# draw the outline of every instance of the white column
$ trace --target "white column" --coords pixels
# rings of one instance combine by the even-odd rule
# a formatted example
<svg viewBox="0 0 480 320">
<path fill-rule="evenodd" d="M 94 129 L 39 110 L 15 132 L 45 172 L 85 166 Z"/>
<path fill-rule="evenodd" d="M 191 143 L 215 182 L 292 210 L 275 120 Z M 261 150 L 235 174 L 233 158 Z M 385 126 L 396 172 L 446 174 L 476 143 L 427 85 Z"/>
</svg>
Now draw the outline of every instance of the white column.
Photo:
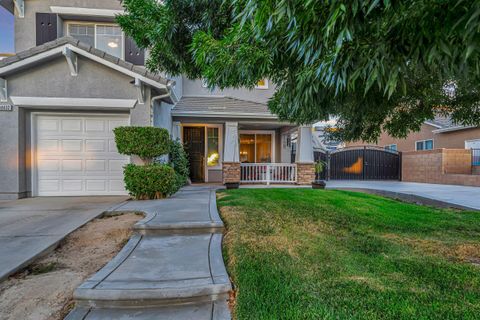
<svg viewBox="0 0 480 320">
<path fill-rule="evenodd" d="M 233 162 L 237 163 L 240 162 L 239 157 L 239 144 L 238 123 L 236 122 L 225 122 L 225 142 L 223 162 Z"/>
<path fill-rule="evenodd" d="M 171 135 L 172 133 L 172 138 L 174 141 L 179 140 L 181 140 L 181 123 L 176 121 L 175 120 L 172 124 L 172 128 Z"/>
<path fill-rule="evenodd" d="M 296 159 L 296 163 L 313 163 L 314 161 L 313 145 L 312 136 L 312 126 L 303 125 L 298 128 L 297 146 Z"/>
</svg>

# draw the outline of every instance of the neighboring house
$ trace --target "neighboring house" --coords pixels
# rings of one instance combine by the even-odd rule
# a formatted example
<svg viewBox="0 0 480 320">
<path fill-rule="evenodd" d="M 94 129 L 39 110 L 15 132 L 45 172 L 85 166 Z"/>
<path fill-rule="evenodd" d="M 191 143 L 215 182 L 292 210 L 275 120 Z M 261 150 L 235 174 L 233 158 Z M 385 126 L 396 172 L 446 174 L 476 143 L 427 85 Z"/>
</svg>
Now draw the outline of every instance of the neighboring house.
<svg viewBox="0 0 480 320">
<path fill-rule="evenodd" d="M 107 195 L 125 194 L 122 167 L 131 160 L 116 151 L 112 128 L 125 125 L 147 126 L 152 125 L 168 129 L 173 138 L 184 142 L 190 157 L 192 182 L 275 182 L 310 183 L 313 173 L 312 126 L 298 126 L 281 122 L 269 112 L 266 103 L 276 89 L 264 79 L 256 89 L 209 91 L 200 80 L 194 81 L 181 77 L 172 79 L 148 72 L 144 67 L 145 53 L 115 25 L 115 16 L 123 12 L 120 0 L 44 0 L 0 0 L 0 4 L 15 14 L 15 41 L 16 55 L 0 60 L 0 199 L 11 199 L 32 196 Z M 296 164 L 291 164 L 291 136 L 298 134 Z"/>
<path fill-rule="evenodd" d="M 393 138 L 383 131 L 376 145 L 388 149 L 402 151 L 413 151 L 439 149 L 443 148 L 450 149 L 480 149 L 480 128 L 478 127 L 457 125 L 448 118 L 440 116 L 431 121 L 426 121 L 421 127 L 420 131 L 411 133 L 404 139 L 399 139 Z M 369 144 L 362 141 L 346 143 L 347 147 Z"/>
</svg>

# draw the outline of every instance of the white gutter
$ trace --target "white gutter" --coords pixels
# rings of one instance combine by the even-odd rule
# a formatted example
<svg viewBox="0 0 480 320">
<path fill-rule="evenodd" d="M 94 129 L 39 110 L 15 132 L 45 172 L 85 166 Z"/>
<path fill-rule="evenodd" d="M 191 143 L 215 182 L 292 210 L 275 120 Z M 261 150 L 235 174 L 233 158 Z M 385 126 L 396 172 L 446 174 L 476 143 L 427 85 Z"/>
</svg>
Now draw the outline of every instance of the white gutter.
<svg viewBox="0 0 480 320">
<path fill-rule="evenodd" d="M 452 127 L 435 130 L 431 131 L 434 133 L 442 133 L 456 131 L 464 130 L 469 129 L 476 128 L 476 126 L 456 126 Z"/>
</svg>

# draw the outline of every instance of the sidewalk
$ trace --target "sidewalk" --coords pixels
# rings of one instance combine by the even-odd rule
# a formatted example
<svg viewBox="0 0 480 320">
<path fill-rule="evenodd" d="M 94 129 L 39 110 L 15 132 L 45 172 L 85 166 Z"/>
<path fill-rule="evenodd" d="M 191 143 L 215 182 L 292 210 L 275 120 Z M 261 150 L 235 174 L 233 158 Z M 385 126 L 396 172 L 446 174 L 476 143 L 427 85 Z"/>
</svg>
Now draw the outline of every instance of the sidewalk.
<svg viewBox="0 0 480 320">
<path fill-rule="evenodd" d="M 114 318 L 143 319 L 220 319 L 231 319 L 227 302 L 231 285 L 223 262 L 222 251 L 223 224 L 217 211 L 214 187 L 207 188 L 203 187 L 186 187 L 170 199 L 146 201 L 132 201 L 115 210 L 120 212 L 141 211 L 147 214 L 146 218 L 135 225 L 135 234 L 117 256 L 100 271 L 81 285 L 75 292 L 76 307 L 66 319 L 110 319 Z"/>
</svg>

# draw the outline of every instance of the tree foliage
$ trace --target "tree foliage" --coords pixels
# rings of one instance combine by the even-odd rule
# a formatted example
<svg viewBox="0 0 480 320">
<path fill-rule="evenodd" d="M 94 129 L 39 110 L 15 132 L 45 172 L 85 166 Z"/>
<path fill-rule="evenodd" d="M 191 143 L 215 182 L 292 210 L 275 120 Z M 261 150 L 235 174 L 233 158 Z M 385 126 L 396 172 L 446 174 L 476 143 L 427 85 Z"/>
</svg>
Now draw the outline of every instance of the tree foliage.
<svg viewBox="0 0 480 320">
<path fill-rule="evenodd" d="M 339 1 L 300 0 L 284 1 L 258 0 L 209 1 L 205 0 L 165 0 L 161 4 L 154 0 L 124 0 L 124 5 L 127 13 L 118 19 L 121 25 L 141 46 L 151 49 L 152 54 L 148 65 L 150 69 L 175 74 L 183 73 L 191 78 L 205 78 L 211 87 L 253 87 L 261 78 L 269 78 L 277 89 L 269 104 L 270 109 L 282 119 L 300 123 L 308 123 L 334 116 L 339 119 L 338 137 L 348 140 L 356 139 L 375 140 L 383 129 L 395 137 L 404 137 L 411 130 L 418 130 L 423 122 L 438 114 L 452 117 L 458 124 L 480 125 L 479 93 L 480 67 L 480 0 L 361 0 Z"/>
</svg>

